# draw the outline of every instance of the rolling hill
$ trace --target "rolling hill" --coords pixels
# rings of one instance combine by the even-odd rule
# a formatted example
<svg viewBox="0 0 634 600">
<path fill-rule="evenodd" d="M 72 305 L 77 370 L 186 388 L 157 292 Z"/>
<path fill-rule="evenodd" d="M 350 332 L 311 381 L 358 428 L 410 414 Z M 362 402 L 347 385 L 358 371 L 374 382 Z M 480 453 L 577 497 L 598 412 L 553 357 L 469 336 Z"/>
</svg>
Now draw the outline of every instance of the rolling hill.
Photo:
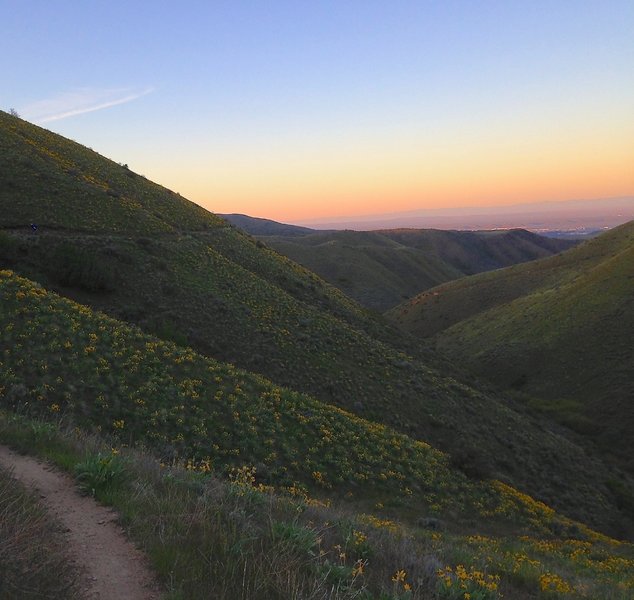
<svg viewBox="0 0 634 600">
<path fill-rule="evenodd" d="M 467 385 L 435 353 L 415 350 L 416 344 L 304 268 L 277 254 L 209 212 L 86 148 L 0 112 L 0 266 L 11 269 L 75 301 L 142 328 L 144 332 L 193 348 L 202 355 L 259 374 L 279 386 L 287 387 L 394 429 L 452 454 L 452 462 L 468 473 L 501 479 L 574 517 L 608 531 L 626 534 L 630 522 L 619 507 L 619 498 L 608 484 L 620 474 L 580 446 L 572 436 L 527 413 L 509 397 Z M 633 483 L 624 479 L 625 493 L 630 493 Z M 111 384 L 116 386 L 116 376 L 110 373 Z"/>
<path fill-rule="evenodd" d="M 558 256 L 453 282 L 437 287 L 394 309 L 390 315 L 401 327 L 423 338 L 432 337 L 438 348 L 477 373 L 503 386 L 520 390 L 529 397 L 528 402 L 590 437 L 611 453 L 618 454 L 630 470 L 634 469 L 630 449 L 634 444 L 634 410 L 631 402 L 634 392 L 634 223 L 629 222 Z"/>
<path fill-rule="evenodd" d="M 244 216 L 226 215 L 227 219 L 238 227 L 257 237 L 269 247 L 309 269 L 367 308 L 382 312 L 427 289 L 457 278 L 548 256 L 572 247 L 575 241 L 547 238 L 522 230 L 469 232 L 426 229 L 406 229 L 365 232 L 349 231 L 315 231 L 282 224 Z"/>
<path fill-rule="evenodd" d="M 186 597 L 207 598 L 214 571 L 231 578 L 234 592 L 248 577 L 261 586 L 280 589 L 271 580 L 281 567 L 269 562 L 272 554 L 282 553 L 286 567 L 305 574 L 315 586 L 326 574 L 328 588 L 335 584 L 366 588 L 365 597 L 386 597 L 367 593 L 368 586 L 385 590 L 392 582 L 400 582 L 408 598 L 407 574 L 421 599 L 440 589 L 447 599 L 455 584 L 461 597 L 530 598 L 557 592 L 568 597 L 625 598 L 632 587 L 632 545 L 608 538 L 499 481 L 468 478 L 443 454 L 427 444 L 241 370 L 148 335 L 133 327 L 59 296 L 5 269 L 0 272 L 0 376 L 3 408 L 0 412 L 0 435 L 28 452 L 50 452 L 85 477 L 96 463 L 100 473 L 120 473 L 116 480 L 99 479 L 99 498 L 118 506 L 166 580 L 192 592 Z M 268 591 L 243 597 L 288 597 Z M 106 453 L 96 453 L 96 434 Z M 92 454 L 80 461 L 89 443 Z M 202 579 L 206 584 L 190 586 Z"/>
</svg>

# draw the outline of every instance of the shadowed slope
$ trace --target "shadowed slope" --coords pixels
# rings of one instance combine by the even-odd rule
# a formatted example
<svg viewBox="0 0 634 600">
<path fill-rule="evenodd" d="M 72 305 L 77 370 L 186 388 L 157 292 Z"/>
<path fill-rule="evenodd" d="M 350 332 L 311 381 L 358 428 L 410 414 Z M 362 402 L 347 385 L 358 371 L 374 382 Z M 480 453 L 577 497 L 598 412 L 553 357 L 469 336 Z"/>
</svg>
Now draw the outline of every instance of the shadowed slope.
<svg viewBox="0 0 634 600">
<path fill-rule="evenodd" d="M 561 532 L 576 525 L 500 482 L 473 480 L 451 465 L 449 457 L 424 443 L 304 395 L 279 387 L 261 377 L 199 355 L 191 350 L 147 336 L 137 329 L 46 291 L 40 286 L 6 271 L 0 271 L 0 340 L 5 348 L 0 365 L 3 404 L 14 410 L 47 418 L 64 417 L 74 424 L 111 436 L 120 444 L 144 446 L 166 461 L 211 469 L 218 474 L 230 475 L 233 467 L 256 465 L 257 480 L 278 486 L 298 487 L 352 499 L 377 498 L 384 504 L 422 512 L 435 512 L 458 522 L 471 519 L 507 525 L 518 531 Z"/>
<path fill-rule="evenodd" d="M 455 359 L 502 385 L 515 387 L 535 398 L 532 402 L 573 427 L 595 438 L 607 449 L 631 461 L 629 450 L 634 444 L 634 408 L 631 403 L 634 392 L 634 242 L 634 222 L 630 222 L 561 255 L 540 261 L 466 279 L 435 288 L 389 313 L 403 328 L 422 336 L 434 335 L 439 347 Z"/>
<path fill-rule="evenodd" d="M 408 229 L 365 232 L 345 231 L 289 233 L 275 233 L 272 227 L 269 233 L 259 225 L 259 220 L 247 221 L 243 218 L 231 222 L 260 238 L 268 246 L 308 268 L 366 307 L 382 312 L 410 297 L 438 284 L 465 276 L 551 255 L 571 247 L 576 242 L 546 238 L 523 230 L 470 232 Z"/>
<path fill-rule="evenodd" d="M 0 435 L 24 451 L 49 455 L 69 469 L 72 465 L 81 483 L 97 487 L 97 497 L 118 507 L 135 541 L 145 548 L 172 595 L 176 586 L 186 598 L 234 598 L 236 589 L 261 599 L 299 597 L 295 580 L 283 589 L 276 582 L 288 572 L 310 577 L 304 597 L 337 598 L 388 597 L 398 569 L 417 585 L 413 594 L 403 585 L 408 597 L 424 599 L 458 588 L 461 596 L 529 598 L 555 587 L 579 598 L 625 598 L 633 586 L 631 545 L 610 539 L 566 518 L 545 505 L 498 481 L 474 481 L 453 467 L 447 457 L 426 444 L 303 395 L 275 386 L 262 378 L 151 337 L 131 327 L 48 292 L 26 280 L 0 270 L 0 340 L 5 348 L 0 365 L 4 410 L 0 411 Z M 85 558 L 99 558 L 102 541 L 94 530 Z M 91 570 L 102 592 L 112 584 L 105 569 Z M 70 529 L 84 528 L 78 511 L 65 521 Z M 103 529 L 108 516 L 96 515 L 90 525 Z"/>
</svg>

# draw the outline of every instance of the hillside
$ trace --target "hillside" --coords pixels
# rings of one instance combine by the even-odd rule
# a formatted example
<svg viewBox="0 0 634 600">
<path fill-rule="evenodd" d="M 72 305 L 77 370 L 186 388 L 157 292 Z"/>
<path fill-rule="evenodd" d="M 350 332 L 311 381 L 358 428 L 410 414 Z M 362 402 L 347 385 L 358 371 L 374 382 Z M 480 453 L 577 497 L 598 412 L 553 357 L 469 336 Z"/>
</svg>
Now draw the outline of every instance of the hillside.
<svg viewBox="0 0 634 600">
<path fill-rule="evenodd" d="M 140 327 L 144 331 L 195 349 L 200 354 L 257 373 L 274 382 L 395 429 L 452 454 L 452 461 L 466 472 L 499 478 L 587 523 L 622 535 L 630 525 L 618 507 L 619 499 L 607 484 L 619 474 L 546 422 L 526 414 L 508 398 L 472 388 L 449 374 L 444 362 L 429 352 L 409 352 L 411 341 L 305 269 L 265 247 L 206 211 L 83 147 L 0 112 L 0 228 L 0 263 L 78 302 Z M 29 226 L 35 221 L 39 227 L 34 233 Z M 110 374 L 110 385 L 117 385 L 116 378 Z M 624 481 L 627 494 L 632 483 Z M 117 198 L 107 192 L 116 188 Z"/>
<path fill-rule="evenodd" d="M 410 505 L 418 510 L 432 511 L 461 520 L 478 513 L 483 521 L 492 515 L 540 532 L 569 523 L 565 519 L 526 514 L 519 493 L 512 502 L 497 483 L 470 479 L 450 464 L 449 458 L 426 444 L 296 392 L 280 388 L 265 379 L 144 334 L 134 328 L 46 291 L 40 286 L 6 271 L 0 271 L 0 328 L 4 350 L 1 371 L 5 406 L 45 418 L 64 416 L 85 429 L 107 434 L 129 446 L 141 444 L 153 450 L 162 461 L 209 466 L 214 472 L 228 476 L 234 467 L 254 465 L 258 481 L 278 487 L 304 487 L 314 492 L 330 491 L 362 500 L 369 493 L 389 506 Z M 506 514 L 497 510 L 502 503 L 511 501 Z"/>
<path fill-rule="evenodd" d="M 629 449 L 634 443 L 634 411 L 630 402 L 634 394 L 634 345 L 634 222 L 630 222 L 555 257 L 461 280 L 437 287 L 389 313 L 401 327 L 422 337 L 432 336 L 437 346 L 454 359 L 501 385 L 520 390 L 530 398 L 529 402 L 597 441 L 605 450 L 620 455 L 631 471 L 634 467 Z"/>
<path fill-rule="evenodd" d="M 382 312 L 427 289 L 457 278 L 545 257 L 572 247 L 575 242 L 570 240 L 550 239 L 522 230 L 471 232 L 425 229 L 407 229 L 374 231 L 370 232 L 293 230 L 284 234 L 284 224 L 262 226 L 259 219 L 241 216 L 238 220 L 229 215 L 229 220 L 237 226 L 256 236 L 269 247 L 309 269 L 367 308 Z"/>
<path fill-rule="evenodd" d="M 0 415 L 2 437 L 21 441 L 30 450 L 49 446 L 58 434 L 55 425 L 27 424 L 24 414 L 73 427 L 75 440 L 82 439 L 81 430 L 107 435 L 109 458 L 96 454 L 104 470 L 112 468 L 121 450 L 141 445 L 146 453 L 141 466 L 119 463 L 129 474 L 132 467 L 146 475 L 142 490 L 155 485 L 163 503 L 186 490 L 190 510 L 220 492 L 209 476 L 233 482 L 226 492 L 231 502 L 219 516 L 217 527 L 234 513 L 249 514 L 248 527 L 235 542 L 247 547 L 255 531 L 263 544 L 271 544 L 270 531 L 262 528 L 256 515 L 268 509 L 276 539 L 283 535 L 294 541 L 304 528 L 315 527 L 314 520 L 324 518 L 318 507 L 327 508 L 334 498 L 363 514 L 345 522 L 340 512 L 328 535 L 347 530 L 346 551 L 356 563 L 371 556 L 378 545 L 397 551 L 400 525 L 384 517 L 394 513 L 419 534 L 407 537 L 408 549 L 415 545 L 469 564 L 484 564 L 495 573 L 503 572 L 505 590 L 531 588 L 548 592 L 552 581 L 571 595 L 577 589 L 588 597 L 597 597 L 593 590 L 624 592 L 634 584 L 630 575 L 632 546 L 609 539 L 556 513 L 549 507 L 500 482 L 473 480 L 451 465 L 450 459 L 427 444 L 274 384 L 262 378 L 147 335 L 137 329 L 58 296 L 8 271 L 0 271 L 0 339 L 4 348 L 0 365 L 4 407 L 19 414 L 7 419 Z M 128 520 L 155 520 L 158 506 L 128 480 L 118 478 L 126 493 L 111 496 L 115 502 L 138 506 Z M 175 470 L 168 472 L 163 482 L 147 482 L 147 474 L 158 460 L 175 466 L 182 465 L 191 476 L 187 488 L 174 486 Z M 226 561 L 212 555 L 205 557 L 207 568 L 221 568 Z M 431 588 L 438 575 L 434 570 L 416 585 Z M 404 565 L 412 577 L 412 565 L 423 575 L 424 563 L 411 559 Z M 175 535 L 170 529 L 157 535 L 155 526 L 149 531 L 143 535 L 162 539 Z M 193 534 L 191 544 L 208 548 L 211 542 Z M 531 562 L 520 578 L 513 576 L 530 555 Z M 443 576 L 453 582 L 454 567 L 445 567 Z M 181 517 L 172 509 L 161 523 Z M 395 557 L 380 555 L 375 568 Z M 69 448 L 61 454 L 58 440 L 56 456 L 69 458 Z M 348 568 L 334 572 L 348 578 L 353 572 Z M 339 546 L 339 565 L 348 564 Z M 487 581 L 499 582 L 499 576 L 486 576 Z M 372 527 L 386 531 L 363 533 Z M 567 580 L 552 574 L 564 571 Z M 234 560 L 246 560 L 240 551 Z"/>
<path fill-rule="evenodd" d="M 219 214 L 225 220 L 251 235 L 258 236 L 268 236 L 272 235 L 293 236 L 303 235 L 316 232 L 315 230 L 304 227 L 282 223 L 268 219 L 253 217 L 241 214 Z"/>
</svg>

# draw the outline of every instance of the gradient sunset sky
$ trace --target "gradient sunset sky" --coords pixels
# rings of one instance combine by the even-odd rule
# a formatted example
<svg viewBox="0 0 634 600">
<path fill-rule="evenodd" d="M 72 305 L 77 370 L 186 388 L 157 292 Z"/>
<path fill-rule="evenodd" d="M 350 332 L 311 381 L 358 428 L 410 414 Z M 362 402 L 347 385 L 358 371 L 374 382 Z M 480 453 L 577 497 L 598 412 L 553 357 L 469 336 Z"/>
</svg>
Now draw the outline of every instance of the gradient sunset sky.
<svg viewBox="0 0 634 600">
<path fill-rule="evenodd" d="M 15 108 L 23 118 L 78 141 L 217 213 L 238 212 L 285 221 L 434 208 L 633 195 L 634 191 L 634 1 L 488 1 L 190 2 L 3 0 L 0 28 L 1 109 Z"/>
</svg>

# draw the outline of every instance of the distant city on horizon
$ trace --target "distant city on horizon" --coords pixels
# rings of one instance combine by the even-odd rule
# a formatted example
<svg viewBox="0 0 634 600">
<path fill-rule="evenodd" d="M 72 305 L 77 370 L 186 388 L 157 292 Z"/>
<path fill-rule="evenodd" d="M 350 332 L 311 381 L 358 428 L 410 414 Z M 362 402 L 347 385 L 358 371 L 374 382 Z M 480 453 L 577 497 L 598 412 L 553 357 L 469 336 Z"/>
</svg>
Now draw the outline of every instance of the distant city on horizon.
<svg viewBox="0 0 634 600">
<path fill-rule="evenodd" d="M 422 228 L 472 230 L 486 230 L 521 228 L 548 234 L 554 232 L 564 235 L 586 235 L 617 226 L 634 218 L 634 195 L 615 198 L 575 200 L 515 204 L 500 206 L 426 209 L 389 213 L 316 219 L 288 220 L 289 224 L 307 227 L 318 230 L 332 229 L 371 230 L 403 228 Z"/>
</svg>

